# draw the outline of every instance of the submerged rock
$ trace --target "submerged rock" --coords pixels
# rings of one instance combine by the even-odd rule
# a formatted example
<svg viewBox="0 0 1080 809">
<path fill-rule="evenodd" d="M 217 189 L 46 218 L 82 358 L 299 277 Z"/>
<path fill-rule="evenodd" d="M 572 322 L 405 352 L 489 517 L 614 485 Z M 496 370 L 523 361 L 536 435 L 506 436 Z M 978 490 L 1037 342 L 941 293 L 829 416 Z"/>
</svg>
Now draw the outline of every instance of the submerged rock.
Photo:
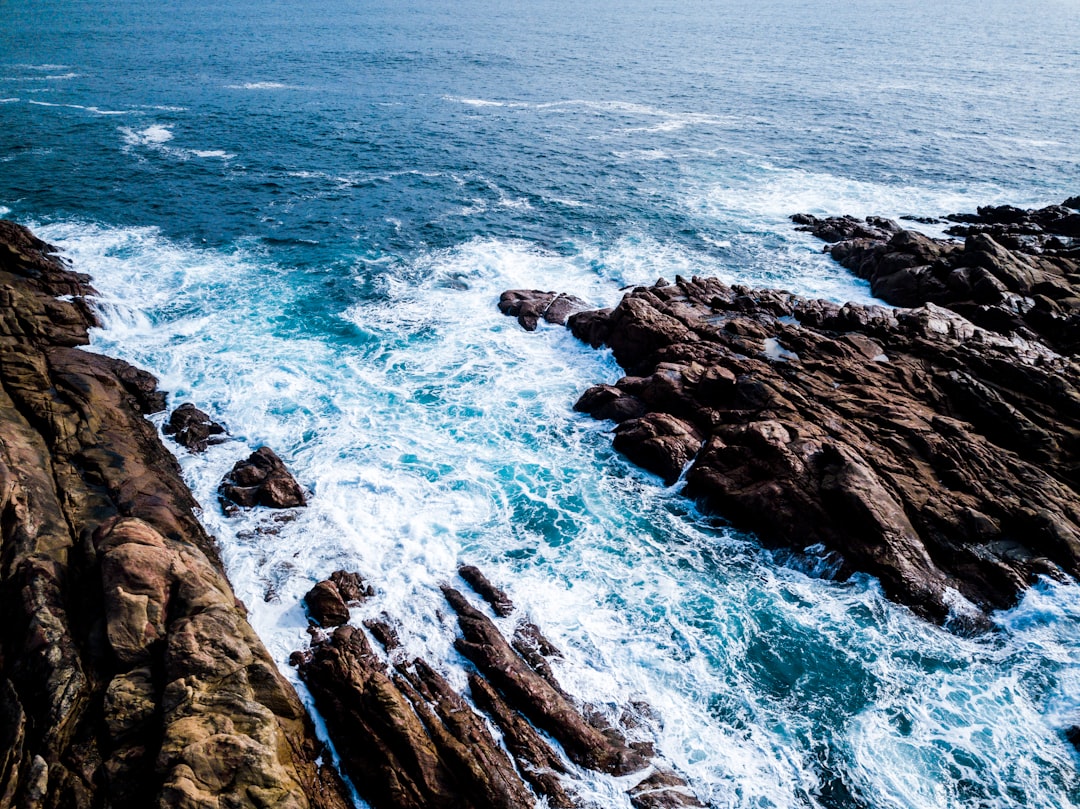
<svg viewBox="0 0 1080 809">
<path fill-rule="evenodd" d="M 700 278 L 635 288 L 614 309 L 574 314 L 567 323 L 580 340 L 609 346 L 629 376 L 585 392 L 576 408 L 618 422 L 616 448 L 672 483 L 685 468 L 686 494 L 770 543 L 801 549 L 819 543 L 845 558 L 839 574 L 861 570 L 879 577 L 887 594 L 928 618 L 970 627 L 986 626 L 986 612 L 1013 605 L 1021 591 L 1040 575 L 1064 578 L 1080 575 L 1080 457 L 1080 366 L 1062 353 L 1077 322 L 1067 297 L 1053 325 L 1030 317 L 1038 303 L 1026 304 L 999 279 L 1007 269 L 1042 290 L 1051 282 L 1069 286 L 1076 275 L 1071 259 L 1009 251 L 979 233 L 964 246 L 934 240 L 874 219 L 861 223 L 849 218 L 829 221 L 827 232 L 843 239 L 836 254 L 872 271 L 873 278 L 906 278 L 903 284 L 878 280 L 916 308 L 900 309 L 809 301 L 785 292 L 749 289 Z M 951 299 L 954 273 L 970 280 L 968 291 L 997 283 L 1005 289 L 1001 303 L 979 303 L 984 325 L 966 318 L 967 303 Z M 978 277 L 970 256 L 990 256 Z M 945 295 L 950 309 L 925 300 Z"/>
<path fill-rule="evenodd" d="M 218 492 L 229 501 L 243 507 L 262 506 L 275 509 L 301 507 L 307 505 L 304 492 L 278 456 L 268 447 L 262 447 L 250 455 L 246 460 L 237 462 L 229 474 L 224 477 Z"/>
</svg>

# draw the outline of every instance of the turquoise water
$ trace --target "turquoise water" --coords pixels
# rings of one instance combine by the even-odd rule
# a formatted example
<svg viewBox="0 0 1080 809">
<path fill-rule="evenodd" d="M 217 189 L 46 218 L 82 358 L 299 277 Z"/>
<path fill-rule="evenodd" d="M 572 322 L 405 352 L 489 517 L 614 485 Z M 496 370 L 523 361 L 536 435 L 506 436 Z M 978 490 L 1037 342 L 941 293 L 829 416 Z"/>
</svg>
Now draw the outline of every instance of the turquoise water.
<svg viewBox="0 0 1080 809">
<path fill-rule="evenodd" d="M 1080 85 L 1080 13 L 1074 3 L 937 3 L 785 3 L 487 4 L 229 4 L 221 8 L 56 2 L 7 4 L 0 52 L 0 206 L 56 244 L 96 280 L 105 324 L 94 345 L 156 372 L 175 403 L 191 399 L 226 423 L 236 441 L 180 460 L 254 623 L 281 665 L 306 639 L 300 596 L 335 568 L 358 569 L 376 585 L 378 596 L 353 616 L 390 612 L 411 652 L 427 656 L 463 688 L 466 674 L 437 588 L 463 562 L 481 565 L 568 654 L 556 671 L 567 688 L 617 717 L 632 702 L 652 705 L 643 729 L 712 807 L 1062 807 L 1080 804 L 1077 758 L 1060 731 L 1080 718 L 1080 590 L 1045 584 L 997 620 L 1001 632 L 981 639 L 957 638 L 884 601 L 875 580 L 828 581 L 815 551 L 778 559 L 612 453 L 609 428 L 571 411 L 585 387 L 620 376 L 612 359 L 552 327 L 527 335 L 493 306 L 504 288 L 567 289 L 601 306 L 618 301 L 620 287 L 693 272 L 847 301 L 869 295 L 786 222 L 789 213 L 941 214 L 992 202 L 1047 204 L 1078 192 L 1076 87 Z M 214 488 L 231 463 L 263 442 L 275 447 L 313 494 L 311 507 L 287 524 L 255 514 L 229 521 L 218 513 Z M 581 795 L 593 806 L 628 806 L 621 782 L 580 772 Z"/>
</svg>

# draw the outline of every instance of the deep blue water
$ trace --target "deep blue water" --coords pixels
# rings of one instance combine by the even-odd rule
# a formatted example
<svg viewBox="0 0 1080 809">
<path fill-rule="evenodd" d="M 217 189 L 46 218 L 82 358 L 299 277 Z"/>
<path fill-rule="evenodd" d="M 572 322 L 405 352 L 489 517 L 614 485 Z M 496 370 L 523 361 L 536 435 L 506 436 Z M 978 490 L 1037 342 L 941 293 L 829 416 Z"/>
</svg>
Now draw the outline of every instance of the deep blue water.
<svg viewBox="0 0 1080 809">
<path fill-rule="evenodd" d="M 620 376 L 612 360 L 553 328 L 526 335 L 493 308 L 503 288 L 559 288 L 610 305 L 623 285 L 696 272 L 846 301 L 869 295 L 786 221 L 792 212 L 939 215 L 990 203 L 1045 205 L 1080 192 L 1080 6 L 1073 0 L 1030 2 L 641 2 L 359 2 L 97 3 L 5 2 L 0 37 L 0 212 L 32 225 L 96 278 L 105 325 L 95 345 L 155 371 L 176 402 L 191 399 L 226 422 L 237 441 L 181 461 L 253 621 L 280 663 L 305 640 L 300 595 L 338 566 L 362 571 L 380 590 L 369 610 L 399 615 L 410 651 L 428 656 L 464 687 L 464 670 L 436 589 L 462 561 L 482 565 L 569 654 L 558 672 L 568 689 L 617 716 L 629 701 L 648 701 L 660 718 L 644 722 L 660 751 L 713 807 L 1038 807 L 1080 805 L 1077 758 L 1060 731 L 1080 718 L 1080 594 L 1075 587 L 1040 586 L 984 639 L 957 639 L 883 600 L 873 579 L 832 582 L 815 574 L 815 554 L 783 561 L 706 517 L 612 452 L 607 428 L 570 410 L 586 386 Z M 214 486 L 233 461 L 264 441 L 277 448 L 314 494 L 310 509 L 276 534 L 256 514 L 229 521 L 216 512 Z M 628 806 L 616 782 L 585 776 L 577 787 L 587 806 Z"/>
</svg>

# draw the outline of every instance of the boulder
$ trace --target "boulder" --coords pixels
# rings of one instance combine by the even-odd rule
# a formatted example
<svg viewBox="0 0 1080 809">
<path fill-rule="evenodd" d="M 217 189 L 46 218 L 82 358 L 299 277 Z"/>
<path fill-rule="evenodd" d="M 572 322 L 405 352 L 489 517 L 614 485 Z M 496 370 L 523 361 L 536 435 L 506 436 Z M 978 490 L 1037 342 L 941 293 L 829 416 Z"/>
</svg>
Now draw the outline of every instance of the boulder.
<svg viewBox="0 0 1080 809">
<path fill-rule="evenodd" d="M 306 505 L 306 498 L 302 489 L 274 451 L 268 447 L 262 447 L 250 455 L 246 460 L 238 461 L 222 481 L 219 490 L 221 496 L 232 503 L 244 507 L 262 506 L 275 509 L 301 507 Z"/>
<path fill-rule="evenodd" d="M 180 444 L 192 452 L 204 452 L 211 443 L 218 443 L 223 440 L 226 432 L 223 426 L 215 422 L 204 412 L 198 409 L 193 403 L 188 402 L 182 404 L 173 411 L 168 422 L 162 428 L 163 433 L 171 436 Z"/>
</svg>

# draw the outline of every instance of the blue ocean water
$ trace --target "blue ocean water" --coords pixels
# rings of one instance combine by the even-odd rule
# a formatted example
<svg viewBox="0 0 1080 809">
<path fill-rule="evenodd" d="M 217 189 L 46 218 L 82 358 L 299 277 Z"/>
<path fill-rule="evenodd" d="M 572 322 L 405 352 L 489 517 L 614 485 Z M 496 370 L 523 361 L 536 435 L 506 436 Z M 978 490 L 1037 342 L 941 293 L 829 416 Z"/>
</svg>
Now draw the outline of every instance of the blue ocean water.
<svg viewBox="0 0 1080 809">
<path fill-rule="evenodd" d="M 517 286 L 569 290 L 599 305 L 617 302 L 621 286 L 694 273 L 847 301 L 869 295 L 786 221 L 791 212 L 940 215 L 989 203 L 1044 205 L 1080 192 L 1080 7 L 1072 0 L 823 3 L 819 0 L 673 2 L 322 2 L 310 5 L 234 0 L 221 4 L 49 0 L 5 3 L 0 42 L 0 211 L 32 226 L 95 277 L 104 323 L 94 345 L 158 373 L 175 403 L 190 399 L 225 421 L 236 441 L 180 460 L 254 623 L 286 672 L 288 653 L 306 642 L 300 596 L 337 567 L 359 570 L 376 585 L 378 597 L 355 613 L 396 615 L 409 650 L 437 662 L 464 689 L 465 672 L 437 587 L 463 562 L 481 565 L 568 654 L 557 672 L 566 687 L 616 717 L 632 702 L 652 705 L 642 727 L 712 807 L 1066 807 L 1080 804 L 1078 759 L 1061 732 L 1080 717 L 1080 589 L 1044 584 L 998 620 L 1001 632 L 979 639 L 957 638 L 884 601 L 874 580 L 828 581 L 814 552 L 780 559 L 705 515 L 610 450 L 609 426 L 572 413 L 571 404 L 588 385 L 620 376 L 613 360 L 552 327 L 528 335 L 494 309 L 499 291 Z M 263 442 L 275 447 L 313 493 L 312 506 L 290 524 L 253 514 L 229 521 L 216 510 L 215 485 L 232 463 Z M 621 782 L 579 772 L 585 805 L 628 807 Z"/>
</svg>

